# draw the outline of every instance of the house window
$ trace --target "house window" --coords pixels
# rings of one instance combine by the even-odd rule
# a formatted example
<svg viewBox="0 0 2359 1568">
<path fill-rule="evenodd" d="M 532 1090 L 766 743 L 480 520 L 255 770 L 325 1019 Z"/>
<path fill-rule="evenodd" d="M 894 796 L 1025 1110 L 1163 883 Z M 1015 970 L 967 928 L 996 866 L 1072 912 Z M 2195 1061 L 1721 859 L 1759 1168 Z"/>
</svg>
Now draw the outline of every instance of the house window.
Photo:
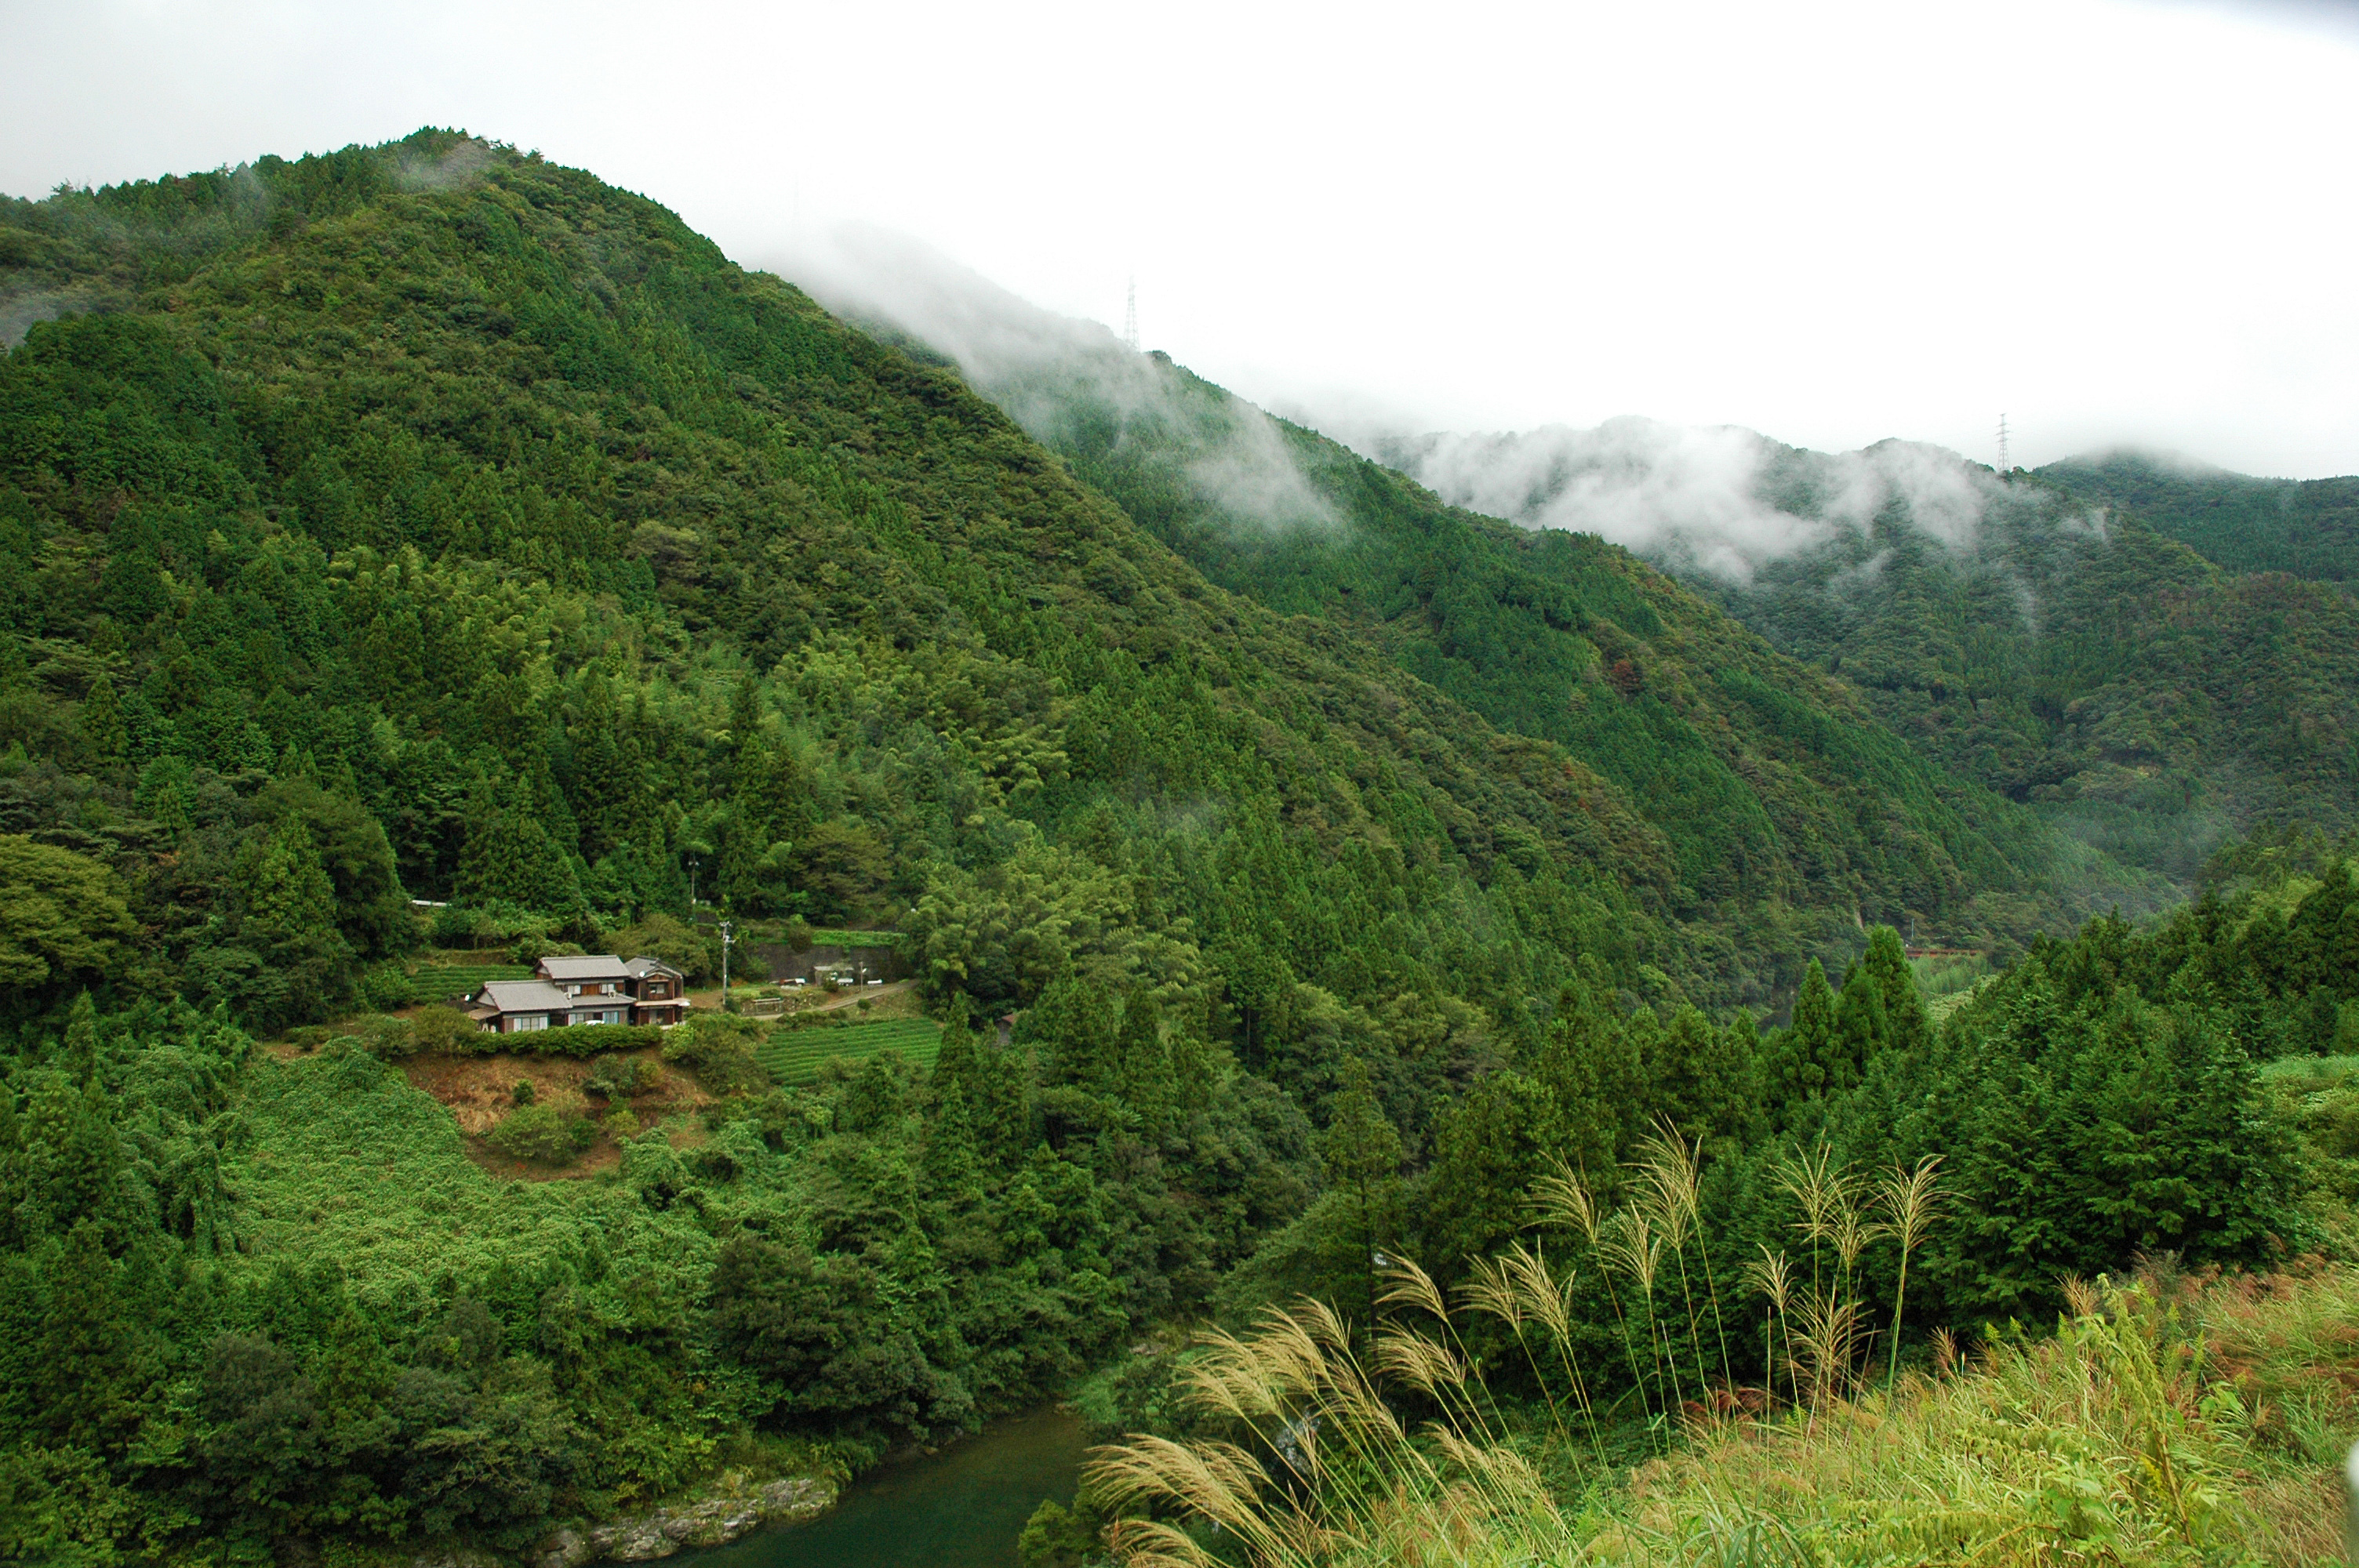
<svg viewBox="0 0 2359 1568">
<path fill-rule="evenodd" d="M 516 1016 L 509 1021 L 509 1032 L 527 1032 L 545 1030 L 549 1027 L 549 1020 L 546 1014 L 527 1014 Z"/>
</svg>

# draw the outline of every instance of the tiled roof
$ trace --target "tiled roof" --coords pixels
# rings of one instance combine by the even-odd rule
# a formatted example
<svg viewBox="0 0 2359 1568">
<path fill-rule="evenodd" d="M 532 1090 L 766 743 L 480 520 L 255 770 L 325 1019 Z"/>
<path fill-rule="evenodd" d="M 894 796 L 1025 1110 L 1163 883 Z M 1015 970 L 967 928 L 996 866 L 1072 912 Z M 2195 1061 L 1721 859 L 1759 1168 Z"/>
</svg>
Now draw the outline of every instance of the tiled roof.
<svg viewBox="0 0 2359 1568">
<path fill-rule="evenodd" d="M 608 955 L 552 956 L 542 958 L 540 967 L 551 981 L 561 983 L 622 979 L 629 972 L 618 957 Z"/>
<path fill-rule="evenodd" d="M 482 1001 L 498 1009 L 503 1013 L 522 1012 L 567 1011 L 575 1006 L 574 999 L 554 986 L 539 980 L 488 981 L 482 990 Z"/>
<path fill-rule="evenodd" d="M 628 975 L 635 979 L 642 979 L 651 972 L 660 972 L 679 978 L 684 978 L 683 972 L 656 958 L 646 957 L 636 957 L 627 961 L 624 967 Z"/>
</svg>

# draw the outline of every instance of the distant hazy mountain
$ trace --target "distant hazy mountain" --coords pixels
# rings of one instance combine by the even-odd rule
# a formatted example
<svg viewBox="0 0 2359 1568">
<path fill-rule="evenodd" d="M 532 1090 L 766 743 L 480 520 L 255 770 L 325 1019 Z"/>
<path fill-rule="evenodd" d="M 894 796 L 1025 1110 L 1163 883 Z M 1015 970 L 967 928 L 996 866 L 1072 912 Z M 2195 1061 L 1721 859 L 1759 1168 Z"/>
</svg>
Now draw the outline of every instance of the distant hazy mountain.
<svg viewBox="0 0 2359 1568">
<path fill-rule="evenodd" d="M 1551 428 L 1503 436 L 1430 436 L 1382 443 L 1382 455 L 1450 499 L 1538 526 L 1593 529 L 1627 541 L 1714 598 L 1779 650 L 1855 681 L 1876 713 L 1923 754 L 2040 811 L 2059 827 L 2127 860 L 2187 880 L 2223 836 L 2258 822 L 2350 823 L 2359 780 L 2359 620 L 2348 593 L 2326 582 L 2243 575 L 2264 570 L 2340 577 L 2359 554 L 2359 480 L 2276 481 L 2129 454 L 2075 460 L 2009 481 L 1943 449 L 1893 441 L 1844 455 L 1800 451 L 1742 429 L 1689 430 L 1625 419 L 1591 430 Z"/>
<path fill-rule="evenodd" d="M 2039 476 L 2134 514 L 2149 525 L 2234 572 L 2285 571 L 2302 577 L 2347 582 L 2359 580 L 2359 476 L 2305 481 L 2269 479 L 2239 474 L 2166 454 L 2118 450 L 2065 460 L 2037 470 Z"/>
<path fill-rule="evenodd" d="M 1918 919 L 1963 939 L 2005 941 L 2089 905 L 2140 906 L 2166 894 L 1971 781 L 1886 726 L 1854 683 L 1785 658 L 1701 596 L 1594 534 L 1638 545 L 1701 583 L 1862 526 L 1882 508 L 1902 503 L 1926 525 L 1971 531 L 1983 508 L 1978 488 L 1949 455 L 1899 445 L 1862 460 L 1795 454 L 1771 501 L 1750 493 L 1749 432 L 1682 432 L 1631 421 L 1606 430 L 1583 470 L 1465 462 L 1429 490 L 1313 431 L 1278 420 L 1155 354 L 1128 352 L 1103 327 L 1056 318 L 905 243 L 867 240 L 813 287 L 832 307 L 917 350 L 944 357 L 1134 518 L 1216 581 L 1286 613 L 1319 617 L 1514 733 L 1561 746 L 1596 776 L 1589 788 L 1625 823 L 1614 853 L 1680 914 L 1752 931 L 1788 925 L 1807 946 L 1854 940 L 1858 918 Z M 1518 503 L 1544 505 L 1559 480 L 1611 511 L 1584 532 L 1516 527 L 1468 507 L 1519 515 Z"/>
<path fill-rule="evenodd" d="M 1952 873 L 1969 903 L 2003 886 L 2038 887 L 2041 897 L 2125 896 L 2097 862 L 2062 860 L 2045 835 L 1975 799 L 1969 783 L 2004 795 L 2064 838 L 2186 884 L 2222 838 L 2258 821 L 2350 822 L 2359 777 L 2359 622 L 2346 596 L 2320 583 L 2244 579 L 2187 545 L 2197 495 L 2237 496 L 2288 542 L 2331 537 L 2337 481 L 2298 487 L 2216 474 L 2179 481 L 2151 461 L 2092 467 L 2138 495 L 1995 472 L 1939 447 L 1893 440 L 1847 454 L 1805 451 L 1739 427 L 1689 428 L 1637 418 L 1507 434 L 1353 438 L 1359 449 L 1419 483 L 1386 483 L 1352 453 L 1149 354 L 1128 353 L 1103 327 L 1054 317 L 924 252 L 872 235 L 816 287 L 830 303 L 921 352 L 940 356 L 1214 580 L 1279 608 L 1359 628 L 1411 669 L 1509 730 L 1560 742 L 1601 773 L 1653 832 L 1644 853 L 1690 909 L 1765 883 L 1854 888 L 1864 911 L 1940 908 L 1959 928 L 2002 930 L 2038 917 L 1966 914 L 1933 890 Z M 1633 550 L 1732 614 L 1775 650 L 1836 679 L 1816 686 L 1589 535 Z M 1739 668 L 1802 703 L 1819 743 L 1787 755 L 1767 735 L 1799 733 L 1734 693 Z M 1853 749 L 1897 743 L 1908 780 L 1858 766 Z M 1536 536 L 1500 532 L 1482 516 L 1515 521 Z M 1940 874 L 1910 846 L 1940 844 Z M 1647 619 L 1614 608 L 1635 590 Z M 1880 811 L 1900 826 L 1854 829 Z"/>
</svg>

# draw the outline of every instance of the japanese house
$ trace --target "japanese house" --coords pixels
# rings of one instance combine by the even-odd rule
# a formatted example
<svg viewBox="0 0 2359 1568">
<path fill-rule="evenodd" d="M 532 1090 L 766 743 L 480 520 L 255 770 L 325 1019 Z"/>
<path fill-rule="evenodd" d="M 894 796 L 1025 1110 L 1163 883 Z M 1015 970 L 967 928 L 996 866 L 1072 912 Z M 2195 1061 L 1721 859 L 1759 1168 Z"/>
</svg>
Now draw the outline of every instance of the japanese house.
<svg viewBox="0 0 2359 1568">
<path fill-rule="evenodd" d="M 541 960 L 531 980 L 487 982 L 475 998 L 469 1012 L 486 1032 L 513 1033 L 591 1024 L 631 1024 L 667 1027 L 680 1022 L 690 1005 L 684 994 L 684 974 L 658 959 L 641 957 L 625 961 L 614 955 L 551 956 Z"/>
</svg>

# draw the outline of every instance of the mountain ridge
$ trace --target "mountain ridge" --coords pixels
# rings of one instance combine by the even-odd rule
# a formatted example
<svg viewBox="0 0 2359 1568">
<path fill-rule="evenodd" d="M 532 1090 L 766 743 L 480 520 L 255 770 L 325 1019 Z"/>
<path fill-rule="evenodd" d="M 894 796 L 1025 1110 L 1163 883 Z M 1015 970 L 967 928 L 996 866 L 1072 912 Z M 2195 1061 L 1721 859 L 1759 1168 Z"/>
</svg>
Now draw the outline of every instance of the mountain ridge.
<svg viewBox="0 0 2359 1568">
<path fill-rule="evenodd" d="M 1611 779 L 1642 816 L 1683 847 L 1677 883 L 1690 911 L 1731 896 L 1730 877 L 1753 876 L 1810 908 L 1788 939 L 1837 952 L 1861 912 L 1956 925 L 1959 940 L 2006 944 L 2069 906 L 2041 903 L 2053 884 L 2090 883 L 2095 906 L 2152 900 L 2127 879 L 1907 754 L 1842 682 L 1786 664 L 1711 605 L 1614 546 L 1533 534 L 1442 502 L 1308 428 L 1273 418 L 1158 355 L 1127 353 L 1102 327 L 1049 317 L 973 275 L 897 243 L 880 242 L 857 276 L 821 276 L 814 287 L 838 308 L 962 367 L 971 381 L 1213 579 L 1289 613 L 1314 614 L 1357 630 L 1400 666 L 1451 692 L 1502 728 L 1563 744 Z M 1853 717 L 1794 728 L 1779 705 Z M 1664 700 L 1645 688 L 1647 663 L 1658 665 Z M 1985 890 L 1994 896 L 1978 914 L 1962 908 Z M 1864 827 L 1889 808 L 1892 826 Z"/>
<path fill-rule="evenodd" d="M 1046 446 L 957 370 L 861 332 L 780 279 L 743 270 L 660 205 L 516 150 L 432 130 L 388 146 L 0 207 L 0 294 L 27 328 L 0 367 L 0 1553 L 57 1561 L 412 1561 L 420 1551 L 545 1558 L 558 1529 L 712 1487 L 842 1471 L 1059 1395 L 1131 1432 L 1167 1421 L 1165 1328 L 1310 1296 L 1375 1308 L 1386 1257 L 1430 1259 L 1441 1293 L 1528 1229 L 1549 1173 L 1586 1171 L 1603 1198 L 1674 1138 L 1707 1287 L 1799 1230 L 1788 1161 L 1815 1140 L 1882 1169 L 1955 1147 L 1961 1224 L 1902 1271 L 1908 1309 L 1960 1323 L 2050 1311 L 2058 1280 L 2166 1247 L 2196 1267 L 2253 1263 L 2312 1229 L 2250 1057 L 2345 1038 L 2350 871 L 2334 844 L 2261 845 L 2241 863 L 2277 879 L 2140 934 L 2104 917 L 2067 943 L 2028 934 L 2119 895 L 2167 892 L 1914 752 L 1870 709 L 1882 689 L 1784 655 L 1720 607 L 1617 546 L 1480 516 L 1148 355 L 1033 365 L 1031 417 L 1061 420 Z M 929 1064 L 880 1051 L 773 1085 L 761 1064 L 805 1021 L 701 1007 L 685 1028 L 484 1034 L 462 1011 L 409 1005 L 443 976 L 582 948 L 657 954 L 698 979 L 821 926 L 890 929 L 940 1036 Z M 1639 1350 L 1604 1252 L 1546 1301 L 1581 1336 L 1615 1452 L 1662 1452 L 1687 1388 L 1777 1387 L 1775 1351 L 1656 1332 L 1656 1236 Z M 2024 963 L 1933 1029 L 1892 917 L 1919 907 Z M 1864 1314 L 1905 1326 L 1881 1250 L 1844 1272 Z M 1542 1423 L 1496 1336 L 1458 1357 Z M 2142 534 L 2200 588 L 2213 568 Z M 1871 517 L 1896 554 L 1929 538 Z"/>
<path fill-rule="evenodd" d="M 1734 427 L 1700 434 L 1635 421 L 1590 432 L 1554 428 L 1515 436 L 1394 443 L 1391 457 L 1473 497 L 1521 498 L 1522 522 L 1556 526 L 1645 504 L 1658 527 L 1647 546 L 1663 564 L 1793 657 L 1854 678 L 1878 715 L 1923 755 L 2038 810 L 2063 832 L 2191 888 L 2204 856 L 2228 835 L 2305 822 L 2333 832 L 2349 821 L 2359 782 L 2359 673 L 2344 652 L 2359 629 L 2347 590 L 2284 569 L 2324 559 L 2344 481 L 2262 481 L 2217 470 L 2193 478 L 2147 460 L 2115 459 L 2104 471 L 2067 463 L 2007 478 L 1937 449 L 1890 441 L 1845 455 L 1801 452 Z M 2276 533 L 2235 534 L 2263 503 Z M 1716 541 L 1771 538 L 1776 547 L 1747 553 Z M 2227 524 L 2209 520 L 2219 487 L 2227 487 Z"/>
<path fill-rule="evenodd" d="M 2294 481 L 2245 475 L 2198 461 L 2132 449 L 2114 449 L 2059 460 L 2033 470 L 2038 476 L 2125 510 L 2233 573 L 2276 572 L 2344 584 L 2359 579 L 2359 475 Z"/>
</svg>

